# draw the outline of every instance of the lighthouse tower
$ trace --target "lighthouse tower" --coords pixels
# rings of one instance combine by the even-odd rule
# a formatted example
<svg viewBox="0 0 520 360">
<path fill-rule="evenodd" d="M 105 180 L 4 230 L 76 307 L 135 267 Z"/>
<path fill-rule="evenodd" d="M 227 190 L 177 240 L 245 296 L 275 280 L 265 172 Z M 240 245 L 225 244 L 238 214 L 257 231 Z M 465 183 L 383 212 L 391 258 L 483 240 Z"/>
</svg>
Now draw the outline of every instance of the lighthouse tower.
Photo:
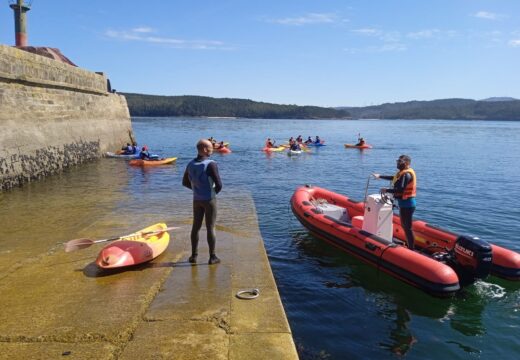
<svg viewBox="0 0 520 360">
<path fill-rule="evenodd" d="M 15 42 L 17 47 L 24 47 L 28 45 L 27 39 L 26 24 L 26 14 L 30 9 L 30 4 L 25 3 L 24 0 L 11 0 L 10 8 L 14 10 L 15 28 Z"/>
</svg>

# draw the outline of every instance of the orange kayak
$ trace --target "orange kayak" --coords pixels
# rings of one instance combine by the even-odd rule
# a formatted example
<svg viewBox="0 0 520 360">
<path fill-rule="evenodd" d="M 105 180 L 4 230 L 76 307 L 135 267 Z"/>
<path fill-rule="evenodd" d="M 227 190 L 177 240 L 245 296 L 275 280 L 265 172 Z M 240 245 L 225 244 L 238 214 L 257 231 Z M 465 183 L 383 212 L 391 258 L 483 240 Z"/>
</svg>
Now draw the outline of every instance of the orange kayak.
<svg viewBox="0 0 520 360">
<path fill-rule="evenodd" d="M 231 153 L 232 151 L 227 147 L 226 146 L 216 149 L 215 150 L 216 152 L 224 154 Z"/>
<path fill-rule="evenodd" d="M 154 166 L 165 165 L 170 164 L 176 161 L 177 157 L 173 157 L 171 158 L 167 158 L 159 160 L 147 160 L 135 159 L 130 161 L 129 164 L 133 166 Z"/>
<path fill-rule="evenodd" d="M 345 148 L 351 148 L 364 149 L 368 149 L 372 148 L 372 145 L 366 144 L 362 145 L 348 144 L 344 144 Z"/>
<path fill-rule="evenodd" d="M 157 231 L 168 227 L 163 223 L 159 223 L 143 229 L 134 235 L 128 236 L 121 240 L 115 241 L 104 247 L 100 252 L 96 260 L 96 264 L 100 267 L 106 269 L 111 269 L 140 264 L 151 260 L 155 258 L 165 251 L 168 246 L 170 238 L 168 232 L 163 232 L 152 236 L 144 237 L 140 234 L 147 232 Z"/>
</svg>

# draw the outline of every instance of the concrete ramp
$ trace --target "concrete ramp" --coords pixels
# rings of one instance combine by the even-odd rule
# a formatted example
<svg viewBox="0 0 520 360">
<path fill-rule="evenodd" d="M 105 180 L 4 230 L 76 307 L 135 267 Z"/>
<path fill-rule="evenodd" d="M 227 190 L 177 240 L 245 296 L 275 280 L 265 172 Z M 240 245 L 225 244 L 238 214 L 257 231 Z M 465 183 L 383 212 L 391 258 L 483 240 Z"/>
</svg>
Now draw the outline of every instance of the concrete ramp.
<svg viewBox="0 0 520 360">
<path fill-rule="evenodd" d="M 19 359 L 49 359 L 56 358 L 81 359 L 297 359 L 297 354 L 290 330 L 259 232 L 254 205 L 249 193 L 237 193 L 219 200 L 217 252 L 223 263 L 208 266 L 208 252 L 204 232 L 200 233 L 199 262 L 195 267 L 186 261 L 190 253 L 189 222 L 190 204 L 166 223 L 170 225 L 185 224 L 181 230 L 171 233 L 172 240 L 166 253 L 149 263 L 122 271 L 103 272 L 92 263 L 101 247 L 94 247 L 67 254 L 59 246 L 50 246 L 45 252 L 31 255 L 31 261 L 14 262 L 22 265 L 3 270 L 0 274 L 0 307 L 5 310 L 0 313 L 0 358 Z M 241 289 L 260 289 L 260 296 L 253 300 L 240 300 L 235 295 Z M 107 219 L 100 218 L 97 225 L 105 224 Z M 25 252 L 12 250 L 20 257 Z M 87 227 L 96 229 L 96 222 Z"/>
</svg>

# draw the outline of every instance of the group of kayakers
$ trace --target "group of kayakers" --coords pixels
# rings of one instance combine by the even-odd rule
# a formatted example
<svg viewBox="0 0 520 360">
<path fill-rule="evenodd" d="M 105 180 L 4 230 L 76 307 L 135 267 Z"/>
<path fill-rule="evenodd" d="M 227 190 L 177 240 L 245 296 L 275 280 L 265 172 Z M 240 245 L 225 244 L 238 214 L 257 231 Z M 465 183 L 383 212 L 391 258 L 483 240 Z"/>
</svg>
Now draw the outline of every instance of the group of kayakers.
<svg viewBox="0 0 520 360">
<path fill-rule="evenodd" d="M 133 144 L 128 143 L 124 146 L 121 149 L 121 155 L 128 155 L 137 154 L 137 153 L 139 150 L 138 146 L 137 148 L 137 143 L 134 142 Z"/>
<path fill-rule="evenodd" d="M 298 135 L 296 138 L 290 137 L 287 144 L 277 146 L 275 139 L 267 138 L 263 149 L 268 149 L 280 147 L 280 146 L 287 147 L 294 151 L 298 151 L 306 148 L 308 145 L 323 144 L 323 142 L 318 135 L 314 138 L 314 141 L 310 135 L 307 140 L 304 141 L 302 135 Z"/>
<path fill-rule="evenodd" d="M 224 141 L 218 141 L 212 137 L 211 137 L 207 139 L 209 140 L 213 147 L 213 149 L 220 149 L 226 147 L 226 145 Z"/>
<path fill-rule="evenodd" d="M 137 145 L 138 144 L 134 142 L 133 144 L 128 143 L 124 146 L 122 147 L 120 152 L 118 153 L 121 155 L 136 155 L 135 158 L 138 158 L 142 160 L 153 161 L 155 161 L 160 160 L 158 155 L 156 155 L 150 154 L 149 149 L 147 145 L 143 145 L 140 149 Z"/>
</svg>

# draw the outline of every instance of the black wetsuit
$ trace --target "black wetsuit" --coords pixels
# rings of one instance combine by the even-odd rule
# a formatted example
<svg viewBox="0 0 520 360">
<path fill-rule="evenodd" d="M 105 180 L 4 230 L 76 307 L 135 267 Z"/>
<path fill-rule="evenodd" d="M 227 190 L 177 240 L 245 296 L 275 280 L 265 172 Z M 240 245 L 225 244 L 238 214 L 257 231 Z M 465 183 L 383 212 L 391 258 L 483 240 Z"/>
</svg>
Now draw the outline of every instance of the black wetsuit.
<svg viewBox="0 0 520 360">
<path fill-rule="evenodd" d="M 198 252 L 199 232 L 205 217 L 207 233 L 207 239 L 210 256 L 215 256 L 215 248 L 216 242 L 215 225 L 217 214 L 217 203 L 215 195 L 221 191 L 222 187 L 222 183 L 219 175 L 217 163 L 210 160 L 205 169 L 205 174 L 202 174 L 197 181 L 201 181 L 206 184 L 202 184 L 205 189 L 200 190 L 194 185 L 190 179 L 190 166 L 199 165 L 209 160 L 208 157 L 203 157 L 199 156 L 188 165 L 184 174 L 182 184 L 186 187 L 193 190 L 194 194 L 193 205 L 193 224 L 191 233 L 192 255 L 196 257 Z"/>
</svg>

